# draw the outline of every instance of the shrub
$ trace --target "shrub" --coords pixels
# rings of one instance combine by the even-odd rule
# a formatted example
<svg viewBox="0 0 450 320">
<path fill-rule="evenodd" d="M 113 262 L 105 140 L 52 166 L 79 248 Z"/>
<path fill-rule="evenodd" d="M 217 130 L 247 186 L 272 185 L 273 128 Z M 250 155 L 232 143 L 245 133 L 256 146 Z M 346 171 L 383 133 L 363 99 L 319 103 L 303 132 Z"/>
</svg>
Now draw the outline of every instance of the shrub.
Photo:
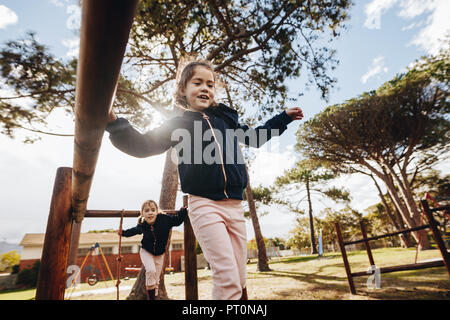
<svg viewBox="0 0 450 320">
<path fill-rule="evenodd" d="M 37 260 L 33 265 L 31 268 L 24 269 L 19 272 L 17 278 L 16 284 L 28 287 L 36 287 L 37 281 L 40 265 L 40 260 Z"/>
</svg>

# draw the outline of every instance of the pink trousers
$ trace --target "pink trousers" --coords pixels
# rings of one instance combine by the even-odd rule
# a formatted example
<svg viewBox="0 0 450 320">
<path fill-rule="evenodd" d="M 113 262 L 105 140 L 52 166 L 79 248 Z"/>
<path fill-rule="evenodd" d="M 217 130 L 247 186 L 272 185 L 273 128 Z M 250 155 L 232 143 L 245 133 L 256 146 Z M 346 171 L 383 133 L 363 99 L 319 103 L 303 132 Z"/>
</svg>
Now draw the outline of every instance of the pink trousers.
<svg viewBox="0 0 450 320">
<path fill-rule="evenodd" d="M 213 285 L 212 296 L 213 300 L 239 300 L 242 294 L 242 290 L 246 285 L 247 240 L 244 213 L 240 200 L 234 199 L 227 199 L 216 201 L 193 195 L 189 195 L 189 217 L 194 233 L 211 268 Z"/>
<path fill-rule="evenodd" d="M 143 248 L 140 248 L 140 254 L 141 260 L 145 268 L 146 284 L 146 290 L 156 289 L 157 291 L 164 260 L 164 254 L 156 256 L 147 251 Z"/>
</svg>

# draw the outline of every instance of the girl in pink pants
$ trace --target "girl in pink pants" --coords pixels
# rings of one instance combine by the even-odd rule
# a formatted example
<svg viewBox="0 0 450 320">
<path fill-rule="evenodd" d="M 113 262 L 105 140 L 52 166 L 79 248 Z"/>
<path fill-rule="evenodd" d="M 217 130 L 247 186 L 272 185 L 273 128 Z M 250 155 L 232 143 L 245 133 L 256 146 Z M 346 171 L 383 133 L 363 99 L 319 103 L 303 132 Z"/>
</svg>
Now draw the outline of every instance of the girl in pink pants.
<svg viewBox="0 0 450 320">
<path fill-rule="evenodd" d="M 174 117 L 164 122 L 161 126 L 143 134 L 132 127 L 128 120 L 119 117 L 111 110 L 106 130 L 110 133 L 110 139 L 114 146 L 126 153 L 136 157 L 142 158 L 160 154 L 172 148 L 176 151 L 179 177 L 182 191 L 189 195 L 189 214 L 194 232 L 211 267 L 213 283 L 213 299 L 238 299 L 246 296 L 245 286 L 246 270 L 246 235 L 245 222 L 241 203 L 243 192 L 247 185 L 247 171 L 239 143 L 258 148 L 274 136 L 279 136 L 287 129 L 287 125 L 294 120 L 300 120 L 303 116 L 302 110 L 298 107 L 286 109 L 263 124 L 253 129 L 247 125 L 239 123 L 239 116 L 237 111 L 221 103 L 215 102 L 215 90 L 216 76 L 213 66 L 207 61 L 202 60 L 188 63 L 177 78 L 177 89 L 175 95 L 175 101 L 178 106 L 185 109 L 182 115 Z"/>
<path fill-rule="evenodd" d="M 246 287 L 246 274 L 247 246 L 246 229 L 243 209 L 241 205 L 241 200 L 235 199 L 226 199 L 216 201 L 193 195 L 189 195 L 189 200 L 188 204 L 189 210 L 188 214 L 192 225 L 193 230 L 201 247 L 206 259 L 210 265 L 212 273 L 213 286 L 212 295 L 212 299 L 237 300 L 243 296 L 243 291 Z"/>
</svg>

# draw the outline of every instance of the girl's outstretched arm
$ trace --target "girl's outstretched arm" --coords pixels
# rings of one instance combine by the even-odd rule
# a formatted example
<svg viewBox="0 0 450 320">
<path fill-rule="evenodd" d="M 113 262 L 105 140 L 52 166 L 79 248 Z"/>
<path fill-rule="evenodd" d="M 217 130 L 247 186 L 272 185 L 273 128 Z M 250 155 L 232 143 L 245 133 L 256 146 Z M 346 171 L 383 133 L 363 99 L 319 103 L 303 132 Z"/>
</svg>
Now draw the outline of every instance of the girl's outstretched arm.
<svg viewBox="0 0 450 320">
<path fill-rule="evenodd" d="M 278 136 L 282 134 L 287 128 L 288 124 L 295 120 L 299 120 L 303 118 L 302 110 L 298 107 L 294 107 L 286 110 L 275 116 L 269 120 L 263 125 L 259 126 L 255 128 L 251 128 L 247 125 L 243 125 L 239 124 L 236 131 L 236 135 L 239 141 L 249 146 L 258 148 L 268 141 L 274 136 Z"/>
<path fill-rule="evenodd" d="M 137 226 L 126 230 L 122 230 L 122 234 L 121 235 L 125 237 L 131 237 L 138 234 L 142 234 L 143 232 L 142 226 L 143 225 L 139 224 Z"/>
<path fill-rule="evenodd" d="M 182 207 L 175 215 L 168 215 L 168 217 L 170 217 L 172 227 L 173 226 L 178 226 L 182 224 L 186 218 L 187 214 L 187 209 L 186 207 Z"/>
<path fill-rule="evenodd" d="M 121 118 L 115 118 L 111 116 L 108 118 L 113 121 L 107 124 L 106 131 L 110 132 L 110 139 L 113 145 L 122 151 L 132 156 L 143 158 L 163 153 L 171 147 L 173 143 L 171 141 L 171 134 L 174 129 L 172 121 L 168 120 L 161 126 L 144 134 L 142 134 L 132 127 L 128 120 Z"/>
</svg>

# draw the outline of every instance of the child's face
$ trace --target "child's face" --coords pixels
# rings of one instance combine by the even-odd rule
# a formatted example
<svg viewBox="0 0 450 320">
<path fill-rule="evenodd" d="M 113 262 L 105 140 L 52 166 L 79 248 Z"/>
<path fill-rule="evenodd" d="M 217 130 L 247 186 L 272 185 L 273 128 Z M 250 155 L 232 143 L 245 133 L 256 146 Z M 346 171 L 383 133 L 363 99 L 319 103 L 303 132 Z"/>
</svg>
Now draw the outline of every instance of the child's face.
<svg viewBox="0 0 450 320">
<path fill-rule="evenodd" d="M 145 219 L 153 220 L 156 217 L 157 213 L 157 209 L 154 203 L 150 203 L 145 205 L 144 205 L 143 209 L 143 213 L 142 213 Z"/>
<path fill-rule="evenodd" d="M 194 68 L 194 73 L 192 77 L 187 83 L 186 87 L 182 92 L 185 96 L 190 108 L 196 111 L 202 111 L 207 108 L 213 103 L 215 94 L 215 85 L 213 73 L 207 67 L 198 66 Z"/>
</svg>

